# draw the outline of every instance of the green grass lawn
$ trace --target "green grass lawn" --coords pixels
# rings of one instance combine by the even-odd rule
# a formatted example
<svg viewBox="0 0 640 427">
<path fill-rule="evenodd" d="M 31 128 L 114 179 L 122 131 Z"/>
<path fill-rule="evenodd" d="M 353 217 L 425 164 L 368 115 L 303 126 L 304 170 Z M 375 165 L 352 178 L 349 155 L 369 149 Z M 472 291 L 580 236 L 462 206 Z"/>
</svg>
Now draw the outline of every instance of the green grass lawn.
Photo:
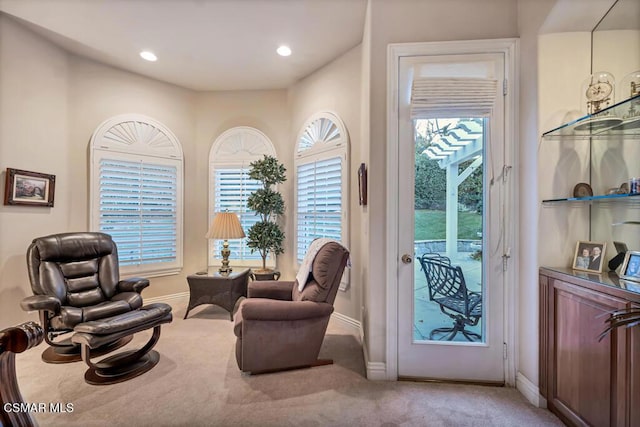
<svg viewBox="0 0 640 427">
<path fill-rule="evenodd" d="M 415 210 L 415 240 L 421 240 L 444 239 L 446 231 L 446 216 L 445 211 L 429 210 Z M 479 239 L 477 232 L 482 230 L 482 218 L 481 214 L 472 212 L 458 212 L 458 239 Z"/>
</svg>

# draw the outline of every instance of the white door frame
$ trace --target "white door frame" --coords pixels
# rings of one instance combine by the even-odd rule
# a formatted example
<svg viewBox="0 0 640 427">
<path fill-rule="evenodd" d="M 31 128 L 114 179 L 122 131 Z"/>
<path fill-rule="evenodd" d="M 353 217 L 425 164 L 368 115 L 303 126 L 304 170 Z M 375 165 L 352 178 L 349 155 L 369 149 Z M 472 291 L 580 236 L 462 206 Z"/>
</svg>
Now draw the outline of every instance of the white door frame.
<svg viewBox="0 0 640 427">
<path fill-rule="evenodd" d="M 444 54 L 504 53 L 507 66 L 505 108 L 505 140 L 512 142 L 505 147 L 505 163 L 510 166 L 514 165 L 518 157 L 516 139 L 517 133 L 519 73 L 518 68 L 518 38 L 463 41 L 388 44 L 387 56 L 387 154 L 386 247 L 386 376 L 388 380 L 397 380 L 398 376 L 398 282 L 398 269 L 400 258 L 398 247 L 399 167 L 399 142 L 398 138 L 399 124 L 398 94 L 400 57 Z M 505 229 L 506 238 L 511 239 L 511 252 L 506 260 L 509 267 L 505 273 L 504 314 L 504 336 L 506 341 L 505 384 L 515 386 L 517 362 L 517 341 L 516 332 L 518 328 L 515 312 L 518 291 L 516 281 L 518 265 L 517 242 L 518 218 L 517 187 L 517 174 L 512 167 L 509 176 L 507 211 L 512 220 Z"/>
</svg>

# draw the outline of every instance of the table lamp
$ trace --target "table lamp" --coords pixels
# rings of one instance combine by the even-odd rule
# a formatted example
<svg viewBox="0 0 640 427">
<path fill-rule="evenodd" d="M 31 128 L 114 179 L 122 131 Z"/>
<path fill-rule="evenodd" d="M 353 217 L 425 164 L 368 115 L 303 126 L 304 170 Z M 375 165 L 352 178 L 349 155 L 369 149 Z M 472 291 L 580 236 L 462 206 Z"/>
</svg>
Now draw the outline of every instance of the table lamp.
<svg viewBox="0 0 640 427">
<path fill-rule="evenodd" d="M 229 256 L 231 251 L 229 249 L 228 239 L 238 239 L 246 237 L 238 217 L 235 213 L 227 212 L 218 212 L 215 216 L 209 229 L 205 237 L 211 239 L 224 239 L 223 246 L 221 253 L 222 257 L 222 265 L 218 271 L 222 274 L 229 274 L 232 270 L 229 266 Z"/>
</svg>

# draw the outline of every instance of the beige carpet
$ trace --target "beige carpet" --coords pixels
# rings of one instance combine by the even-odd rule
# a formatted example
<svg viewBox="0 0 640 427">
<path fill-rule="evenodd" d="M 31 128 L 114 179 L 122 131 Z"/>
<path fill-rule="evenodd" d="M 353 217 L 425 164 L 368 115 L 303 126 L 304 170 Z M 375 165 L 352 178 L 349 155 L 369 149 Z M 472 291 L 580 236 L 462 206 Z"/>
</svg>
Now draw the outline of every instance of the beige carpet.
<svg viewBox="0 0 640 427">
<path fill-rule="evenodd" d="M 366 380 L 361 347 L 350 329 L 335 321 L 331 322 L 323 347 L 321 356 L 334 358 L 334 365 L 256 376 L 243 375 L 236 366 L 232 325 L 226 312 L 215 306 L 201 306 L 192 311 L 188 319 L 183 320 L 187 299 L 173 301 L 174 323 L 163 325 L 162 334 L 156 348 L 161 354 L 160 363 L 150 372 L 124 383 L 108 386 L 90 386 L 83 381 L 85 363 L 53 365 L 43 363 L 39 358 L 45 344 L 16 356 L 18 378 L 26 402 L 73 404 L 73 413 L 38 413 L 34 415 L 41 426 L 543 426 L 558 426 L 563 425 L 549 411 L 533 407 L 514 389 L 506 388 L 427 383 L 397 382 L 376 382 Z M 141 333 L 133 342 L 146 341 L 149 333 Z"/>
</svg>

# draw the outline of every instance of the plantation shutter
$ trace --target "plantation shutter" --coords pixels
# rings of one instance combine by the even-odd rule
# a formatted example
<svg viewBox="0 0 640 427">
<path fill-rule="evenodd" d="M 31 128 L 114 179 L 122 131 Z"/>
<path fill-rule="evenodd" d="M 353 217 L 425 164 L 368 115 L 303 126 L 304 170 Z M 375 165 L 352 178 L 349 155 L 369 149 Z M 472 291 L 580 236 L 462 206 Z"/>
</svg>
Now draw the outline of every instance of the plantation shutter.
<svg viewBox="0 0 640 427">
<path fill-rule="evenodd" d="M 260 219 L 253 210 L 248 209 L 247 204 L 247 200 L 250 194 L 261 187 L 260 181 L 250 179 L 248 169 L 244 168 L 217 168 L 214 174 L 214 212 L 221 212 L 227 211 L 237 213 L 245 234 L 248 234 L 248 229 Z M 246 245 L 247 237 L 243 239 L 233 239 L 228 241 L 231 254 L 229 259 L 240 260 L 261 260 L 260 252 L 256 251 L 251 254 L 251 249 Z M 220 250 L 223 240 L 216 240 L 214 244 L 217 249 L 215 252 L 216 259 L 221 259 Z"/>
<path fill-rule="evenodd" d="M 476 117 L 490 117 L 497 93 L 497 80 L 485 78 L 442 78 L 430 77 L 428 78 L 417 78 L 413 80 L 411 95 L 411 115 L 412 119 L 429 118 Z"/>
<path fill-rule="evenodd" d="M 319 237 L 333 238 L 338 241 L 342 241 L 342 164 L 341 157 L 333 157 L 297 165 L 297 260 L 302 261 L 312 240 Z"/>
<path fill-rule="evenodd" d="M 157 265 L 176 262 L 177 254 L 177 198 L 178 186 L 177 182 L 178 170 L 176 165 L 158 164 L 147 161 L 127 161 L 102 157 L 99 164 L 99 230 L 112 236 L 118 248 L 119 262 L 121 266 L 129 266 L 153 263 Z"/>
</svg>

